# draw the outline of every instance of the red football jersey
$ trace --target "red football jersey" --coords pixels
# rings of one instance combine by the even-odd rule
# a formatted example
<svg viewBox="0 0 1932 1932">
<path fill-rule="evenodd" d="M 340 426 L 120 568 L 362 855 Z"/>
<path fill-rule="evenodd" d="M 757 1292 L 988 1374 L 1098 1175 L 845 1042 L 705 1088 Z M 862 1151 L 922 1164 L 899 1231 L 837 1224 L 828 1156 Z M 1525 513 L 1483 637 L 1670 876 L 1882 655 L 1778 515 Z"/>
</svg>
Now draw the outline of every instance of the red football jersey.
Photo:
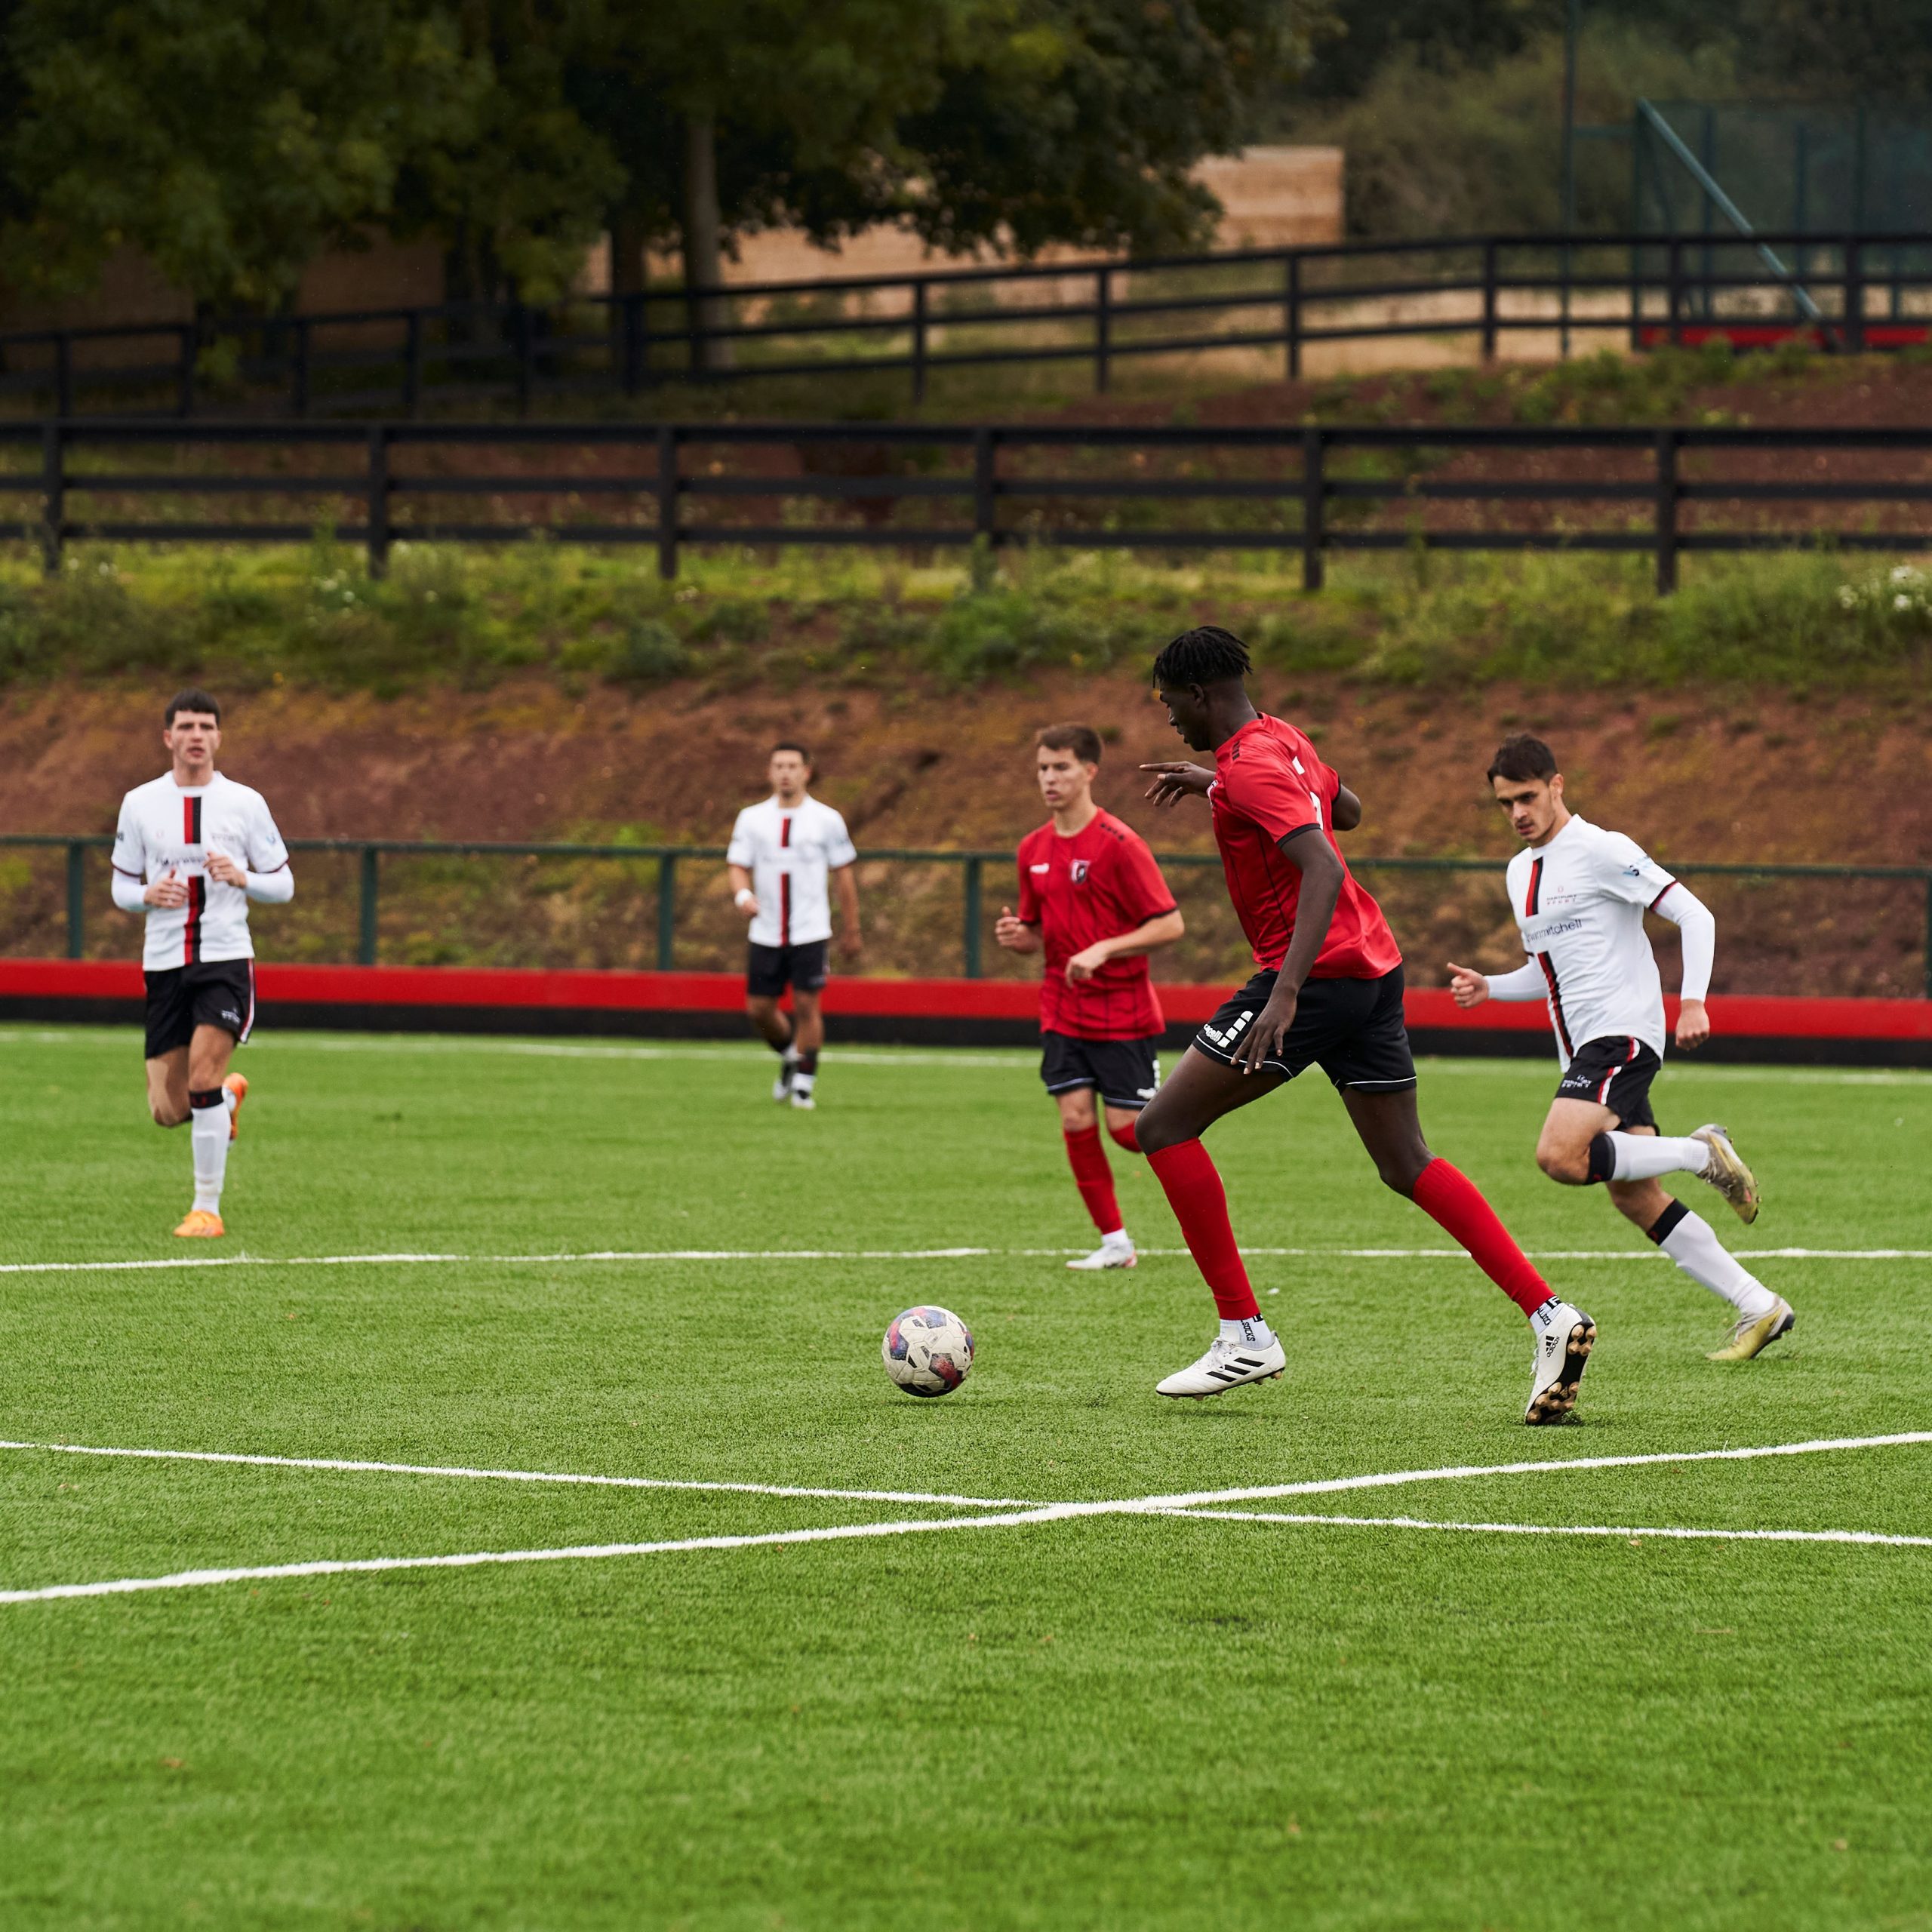
<svg viewBox="0 0 1932 1932">
<path fill-rule="evenodd" d="M 1119 936 L 1175 909 L 1175 900 L 1146 842 L 1124 823 L 1104 811 L 1072 838 L 1060 837 L 1051 821 L 1027 836 L 1018 849 L 1019 918 L 1041 929 L 1044 963 L 1041 1003 L 1042 1030 L 1091 1039 L 1146 1039 L 1164 1031 L 1164 1019 L 1151 986 L 1149 955 L 1110 960 L 1090 980 L 1069 985 L 1064 975 L 1067 960 L 1099 940 Z"/>
<path fill-rule="evenodd" d="M 1216 751 L 1217 777 L 1210 791 L 1214 829 L 1232 901 L 1257 965 L 1266 970 L 1279 969 L 1293 934 L 1301 875 L 1278 850 L 1278 840 L 1291 832 L 1315 825 L 1340 857 L 1332 829 L 1332 807 L 1340 787 L 1339 775 L 1322 762 L 1306 736 L 1281 719 L 1263 715 L 1244 726 Z M 1309 977 L 1377 979 L 1400 964 L 1401 955 L 1377 903 L 1346 870 L 1331 926 Z"/>
</svg>

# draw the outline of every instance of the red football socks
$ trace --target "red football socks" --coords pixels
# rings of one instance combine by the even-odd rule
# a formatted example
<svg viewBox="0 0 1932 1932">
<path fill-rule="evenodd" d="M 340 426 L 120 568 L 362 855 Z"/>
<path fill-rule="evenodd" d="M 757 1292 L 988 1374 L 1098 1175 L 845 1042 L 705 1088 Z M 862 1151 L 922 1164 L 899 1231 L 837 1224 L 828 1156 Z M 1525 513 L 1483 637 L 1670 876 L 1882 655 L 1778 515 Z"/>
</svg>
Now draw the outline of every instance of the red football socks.
<svg viewBox="0 0 1932 1932">
<path fill-rule="evenodd" d="M 1123 1124 L 1118 1126 L 1109 1125 L 1109 1132 L 1116 1143 L 1128 1152 L 1137 1154 L 1140 1151 L 1135 1121 L 1131 1118 Z"/>
<path fill-rule="evenodd" d="M 1097 1125 L 1077 1131 L 1066 1131 L 1064 1136 L 1068 1155 L 1078 1191 L 1099 1232 L 1103 1235 L 1118 1232 L 1123 1226 L 1109 1163 Z"/>
<path fill-rule="evenodd" d="M 1423 1171 L 1414 1189 L 1412 1199 L 1466 1249 L 1481 1268 L 1528 1316 L 1552 1297 L 1552 1290 L 1521 1250 L 1475 1186 L 1447 1161 L 1437 1158 Z"/>
<path fill-rule="evenodd" d="M 1222 1319 L 1254 1319 L 1260 1312 L 1232 1230 L 1223 1183 L 1202 1143 L 1197 1138 L 1155 1151 L 1147 1156 L 1150 1167 L 1162 1185 L 1189 1250 L 1214 1297 Z"/>
</svg>

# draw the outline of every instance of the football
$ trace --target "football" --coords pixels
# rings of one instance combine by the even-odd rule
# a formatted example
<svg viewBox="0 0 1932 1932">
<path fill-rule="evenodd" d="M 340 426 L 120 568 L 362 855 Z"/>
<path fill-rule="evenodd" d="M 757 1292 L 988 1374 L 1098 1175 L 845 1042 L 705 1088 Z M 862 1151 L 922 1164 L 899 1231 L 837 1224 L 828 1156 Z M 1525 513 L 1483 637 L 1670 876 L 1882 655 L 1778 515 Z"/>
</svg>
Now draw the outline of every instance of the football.
<svg viewBox="0 0 1932 1932">
<path fill-rule="evenodd" d="M 917 1305 L 904 1311 L 891 1322 L 884 1334 L 881 1352 L 887 1374 L 900 1388 L 914 1396 L 938 1398 L 960 1388 L 972 1365 L 975 1346 L 971 1331 L 960 1317 L 944 1308 Z"/>
</svg>

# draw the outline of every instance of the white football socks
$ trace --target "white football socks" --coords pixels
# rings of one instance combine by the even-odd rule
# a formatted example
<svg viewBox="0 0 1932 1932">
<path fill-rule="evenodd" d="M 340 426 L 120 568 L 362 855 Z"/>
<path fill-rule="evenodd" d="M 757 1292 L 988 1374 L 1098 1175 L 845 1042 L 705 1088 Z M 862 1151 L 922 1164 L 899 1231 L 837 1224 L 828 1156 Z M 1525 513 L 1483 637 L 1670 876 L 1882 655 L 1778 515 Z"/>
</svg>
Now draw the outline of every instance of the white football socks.
<svg viewBox="0 0 1932 1932">
<path fill-rule="evenodd" d="M 1694 1138 L 1641 1135 L 1612 1131 L 1605 1134 L 1614 1151 L 1614 1164 L 1610 1179 L 1618 1181 L 1653 1179 L 1676 1171 L 1703 1175 L 1709 1163 L 1710 1150 L 1707 1144 Z"/>
<path fill-rule="evenodd" d="M 1684 1273 L 1733 1306 L 1743 1318 L 1752 1321 L 1770 1310 L 1776 1297 L 1722 1247 L 1715 1231 L 1698 1215 L 1686 1208 L 1657 1244 Z"/>
<path fill-rule="evenodd" d="M 191 1149 L 195 1183 L 194 1209 L 218 1214 L 229 1143 L 232 1098 L 224 1090 L 214 1105 L 191 1109 Z"/>
<path fill-rule="evenodd" d="M 1266 1348 L 1276 1340 L 1265 1319 L 1258 1317 L 1241 1319 L 1222 1318 L 1220 1322 L 1220 1339 L 1238 1346 Z"/>
</svg>

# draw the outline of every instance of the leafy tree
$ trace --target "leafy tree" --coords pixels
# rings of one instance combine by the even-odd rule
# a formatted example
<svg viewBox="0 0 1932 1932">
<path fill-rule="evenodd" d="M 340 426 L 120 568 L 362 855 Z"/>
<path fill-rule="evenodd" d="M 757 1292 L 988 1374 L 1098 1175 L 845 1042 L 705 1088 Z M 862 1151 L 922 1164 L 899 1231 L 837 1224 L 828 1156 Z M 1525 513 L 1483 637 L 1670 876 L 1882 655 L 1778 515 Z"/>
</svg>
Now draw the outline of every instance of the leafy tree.
<svg viewBox="0 0 1932 1932">
<path fill-rule="evenodd" d="M 1804 97 L 1892 102 L 1932 99 L 1932 0 L 1745 0 L 1738 36 L 1752 72 L 1780 91 Z"/>
<path fill-rule="evenodd" d="M 108 254 L 125 242 L 146 251 L 166 276 L 205 303 L 272 308 L 287 300 L 306 263 L 328 246 L 353 245 L 361 225 L 389 211 L 400 153 L 414 134 L 459 108 L 471 82 L 454 40 L 435 19 L 410 17 L 384 0 L 309 0 L 297 20 L 266 0 L 185 0 L 106 8 L 84 0 L 20 0 L 8 20 L 7 43 L 18 96 L 4 152 L 14 217 L 5 254 L 15 284 L 64 294 L 91 286 Z"/>
<path fill-rule="evenodd" d="M 1324 7 L 1266 0 L 1017 0 L 1004 30 L 970 61 L 950 67 L 935 106 L 902 122 L 900 137 L 915 159 L 900 201 L 919 231 L 938 246 L 958 252 L 1008 238 L 1024 254 L 1055 242 L 1149 251 L 1205 240 L 1219 209 L 1211 195 L 1189 178 L 1192 164 L 1205 155 L 1235 152 L 1259 134 L 1266 109 L 1307 61 L 1311 36 L 1329 21 Z"/>
<path fill-rule="evenodd" d="M 534 302 L 552 299 L 571 287 L 624 176 L 608 140 L 586 123 L 569 97 L 566 78 L 584 36 L 581 5 L 556 0 L 412 0 L 427 27 L 457 49 L 464 81 L 433 118 L 418 120 L 398 157 L 398 179 L 387 223 L 398 235 L 430 234 L 444 243 L 448 289 L 453 299 L 490 298 L 513 292 Z"/>
</svg>

